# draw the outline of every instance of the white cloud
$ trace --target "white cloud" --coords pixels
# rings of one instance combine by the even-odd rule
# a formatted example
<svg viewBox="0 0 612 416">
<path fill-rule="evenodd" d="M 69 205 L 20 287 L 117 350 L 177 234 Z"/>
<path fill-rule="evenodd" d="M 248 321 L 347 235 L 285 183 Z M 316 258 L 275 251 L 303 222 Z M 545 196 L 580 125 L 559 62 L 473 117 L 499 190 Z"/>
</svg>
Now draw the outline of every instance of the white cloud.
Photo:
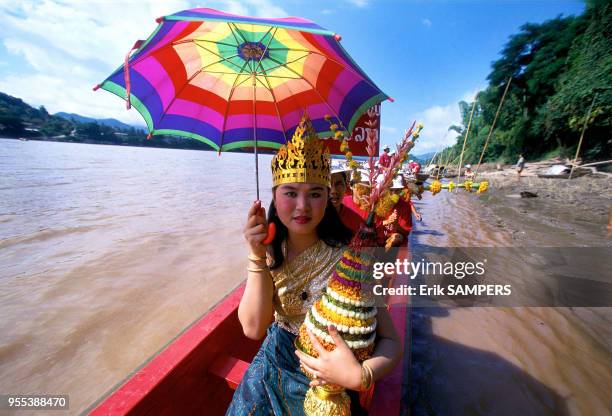
<svg viewBox="0 0 612 416">
<path fill-rule="evenodd" d="M 398 128 L 389 126 L 381 126 L 381 131 L 385 133 L 389 133 L 390 135 L 397 134 L 399 130 Z"/>
<path fill-rule="evenodd" d="M 104 91 L 93 92 L 92 87 L 104 79 L 123 62 L 125 55 L 137 39 L 145 39 L 157 28 L 156 18 L 182 10 L 197 7 L 197 3 L 184 0 L 155 0 L 146 2 L 134 0 L 118 1 L 76 1 L 45 0 L 41 1 L 0 2 L 0 40 L 7 50 L 9 61 L 19 61 L 14 57 L 24 57 L 28 67 L 2 66 L 9 69 L 0 79 L 0 91 L 18 97 L 35 106 L 44 105 L 51 113 L 63 111 L 101 118 L 112 117 L 131 124 L 144 124 L 143 120 L 135 110 L 126 111 L 122 100 Z M 284 17 L 289 14 L 270 0 L 216 0 L 206 5 L 226 12 L 266 17 Z"/>
<path fill-rule="evenodd" d="M 461 123 L 461 118 L 458 105 L 458 102 L 442 106 L 438 105 L 430 107 L 418 113 L 412 118 L 423 123 L 424 127 L 415 147 L 413 153 L 417 154 L 421 154 L 435 151 L 453 144 L 456 142 L 457 133 L 453 131 L 448 131 L 449 126 Z"/>
<path fill-rule="evenodd" d="M 325 15 L 329 15 L 335 12 L 331 9 L 324 9 L 320 12 Z"/>
<path fill-rule="evenodd" d="M 469 103 L 473 102 L 479 92 L 484 90 L 487 86 L 481 86 L 467 92 L 462 96 L 461 100 L 466 102 Z"/>
<path fill-rule="evenodd" d="M 425 27 L 430 28 L 432 25 L 431 19 L 425 18 L 421 20 L 421 22 Z"/>
<path fill-rule="evenodd" d="M 357 7 L 361 8 L 365 7 L 369 4 L 370 0 L 347 0 L 349 3 Z"/>
<path fill-rule="evenodd" d="M 438 150 L 455 144 L 458 133 L 454 131 L 449 131 L 448 128 L 453 125 L 460 125 L 462 121 L 458 101 L 473 102 L 477 93 L 485 88 L 484 86 L 479 86 L 462 94 L 455 102 L 445 105 L 438 105 L 430 107 L 416 114 L 413 119 L 423 122 L 424 128 L 421 135 L 416 144 L 413 152 L 416 154 L 422 154 Z"/>
</svg>

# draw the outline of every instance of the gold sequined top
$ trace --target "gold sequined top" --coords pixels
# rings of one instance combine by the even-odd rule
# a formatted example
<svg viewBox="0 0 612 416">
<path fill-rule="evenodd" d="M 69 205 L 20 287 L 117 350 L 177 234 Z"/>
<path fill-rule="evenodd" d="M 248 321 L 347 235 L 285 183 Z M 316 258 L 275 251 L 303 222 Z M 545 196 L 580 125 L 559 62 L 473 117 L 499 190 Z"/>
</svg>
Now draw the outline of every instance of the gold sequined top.
<svg viewBox="0 0 612 416">
<path fill-rule="evenodd" d="M 274 316 L 278 325 L 290 332 L 297 335 L 306 313 L 317 299 L 319 299 L 333 271 L 334 266 L 340 258 L 344 247 L 333 248 L 327 245 L 320 239 L 318 242 L 305 250 L 289 262 L 285 260 L 281 266 L 271 272 L 275 289 L 273 301 L 275 311 Z"/>
</svg>

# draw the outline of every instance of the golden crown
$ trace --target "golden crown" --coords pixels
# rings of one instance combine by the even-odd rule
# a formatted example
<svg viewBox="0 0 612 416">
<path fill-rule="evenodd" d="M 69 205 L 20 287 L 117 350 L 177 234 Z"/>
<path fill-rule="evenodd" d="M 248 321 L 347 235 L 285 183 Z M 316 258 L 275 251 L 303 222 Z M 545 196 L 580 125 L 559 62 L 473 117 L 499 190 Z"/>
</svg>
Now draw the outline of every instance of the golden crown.
<svg viewBox="0 0 612 416">
<path fill-rule="evenodd" d="M 272 161 L 273 187 L 288 183 L 310 183 L 319 184 L 330 187 L 330 176 L 331 162 L 328 148 L 324 145 L 323 141 L 319 139 L 308 116 L 304 115 L 295 131 L 291 141 L 285 145 L 282 145 L 277 154 L 273 157 Z"/>
</svg>

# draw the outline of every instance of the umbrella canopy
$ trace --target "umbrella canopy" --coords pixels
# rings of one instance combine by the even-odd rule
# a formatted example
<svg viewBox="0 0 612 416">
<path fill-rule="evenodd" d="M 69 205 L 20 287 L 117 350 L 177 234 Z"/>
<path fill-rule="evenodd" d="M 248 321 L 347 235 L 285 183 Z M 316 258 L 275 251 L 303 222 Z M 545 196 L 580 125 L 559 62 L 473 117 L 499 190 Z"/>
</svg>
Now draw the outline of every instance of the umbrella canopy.
<svg viewBox="0 0 612 416">
<path fill-rule="evenodd" d="M 219 152 L 261 147 L 275 149 L 290 139 L 303 114 L 307 112 L 320 136 L 327 137 L 331 135 L 325 115 L 351 132 L 359 117 L 370 107 L 388 98 L 355 63 L 339 43 L 341 37 L 307 20 L 294 17 L 278 19 L 257 18 L 234 15 L 206 8 L 197 8 L 158 18 L 159 26 L 147 40 L 136 42 L 134 54 L 126 56 L 126 62 L 98 86 L 125 99 L 136 108 L 146 121 L 150 135 L 176 135 L 200 140 Z"/>
</svg>

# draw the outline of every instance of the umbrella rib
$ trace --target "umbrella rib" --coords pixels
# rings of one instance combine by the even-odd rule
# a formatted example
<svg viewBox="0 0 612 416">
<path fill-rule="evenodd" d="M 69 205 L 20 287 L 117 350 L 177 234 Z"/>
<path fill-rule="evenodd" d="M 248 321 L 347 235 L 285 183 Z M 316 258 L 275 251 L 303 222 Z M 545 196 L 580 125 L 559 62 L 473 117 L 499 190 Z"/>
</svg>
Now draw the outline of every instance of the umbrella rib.
<svg viewBox="0 0 612 416">
<path fill-rule="evenodd" d="M 285 67 L 292 72 L 296 74 L 299 78 L 305 82 L 311 87 L 313 91 L 315 91 L 323 103 L 325 103 L 330 110 L 331 110 L 338 121 L 341 127 L 345 130 L 347 130 L 347 128 L 343 125 L 342 121 L 339 117 L 335 110 L 330 105 L 327 100 L 325 100 L 321 94 L 311 82 L 306 79 L 294 70 L 285 65 L 273 58 L 268 58 L 270 59 Z"/>
<path fill-rule="evenodd" d="M 268 30 L 262 37 L 258 42 L 258 43 L 262 43 L 262 42 L 265 38 L 272 30 L 273 29 L 275 29 L 275 34 L 278 28 L 274 27 L 275 26 L 270 26 L 270 28 Z M 268 42 L 266 49 L 267 50 L 269 45 L 274 37 L 274 33 Z M 265 51 L 264 49 L 264 53 L 265 55 Z M 262 56 L 263 58 L 263 55 Z M 261 61 L 261 58 L 260 59 Z"/>
<path fill-rule="evenodd" d="M 212 71 L 206 71 L 207 74 L 214 74 L 231 75 L 236 75 L 236 72 L 230 72 Z M 216 63 L 219 63 L 223 61 L 220 61 Z"/>
<path fill-rule="evenodd" d="M 218 61 L 209 64 L 199 69 L 190 77 L 187 80 L 181 87 L 177 93 L 176 92 L 168 105 L 162 112 L 161 116 L 158 121 L 158 125 L 162 121 L 166 114 L 169 109 L 187 85 L 197 76 L 202 73 L 206 68 L 219 63 L 223 61 Z M 239 55 L 234 55 L 237 56 Z"/>
<path fill-rule="evenodd" d="M 195 45 L 213 54 L 232 65 L 238 68 L 240 68 L 240 66 L 236 64 L 219 54 L 201 45 L 200 45 L 194 41 Z M 233 55 L 232 58 L 240 55 Z"/>
<path fill-rule="evenodd" d="M 244 79 L 237 84 L 236 87 L 238 87 L 243 84 L 250 79 L 252 79 L 248 76 L 249 74 L 247 73 L 242 73 L 238 75 L 244 75 L 245 77 L 245 79 Z"/>
<path fill-rule="evenodd" d="M 307 52 L 318 55 L 330 61 L 335 63 L 344 69 L 349 71 L 360 77 L 362 79 L 369 85 L 376 90 L 380 91 L 380 89 L 375 85 L 365 76 L 357 71 L 351 66 L 347 66 L 333 58 L 320 52 L 312 50 L 297 49 L 289 48 L 271 48 L 271 50 L 283 50 L 299 52 Z"/>
<path fill-rule="evenodd" d="M 183 40 L 179 41 L 171 42 L 160 47 L 151 53 L 148 53 L 144 55 L 139 57 L 130 63 L 130 66 L 132 66 L 151 56 L 152 54 L 165 49 L 182 44 L 193 43 L 197 45 L 195 46 L 199 46 L 194 42 L 198 41 L 203 42 L 217 43 L 229 46 L 237 47 L 238 45 L 227 44 L 225 43 L 201 39 L 191 39 L 187 40 Z M 213 53 L 215 52 L 210 52 Z"/>
<path fill-rule="evenodd" d="M 243 43 L 248 43 L 248 41 L 246 39 L 235 24 L 234 22 L 232 30 L 232 22 L 228 22 L 228 25 L 233 34 L 237 41 L 238 43 L 238 39 L 237 39 L 235 34 L 237 33 L 239 36 L 243 41 Z M 253 69 L 252 65 L 251 64 L 250 67 L 252 73 Z M 238 48 L 241 45 L 237 45 Z M 250 62 L 248 59 L 247 62 Z M 234 31 L 235 29 L 235 33 Z"/>
<path fill-rule="evenodd" d="M 165 46 L 173 46 L 181 44 L 189 43 L 197 41 L 199 42 L 203 42 L 212 43 L 217 45 L 221 45 L 235 47 L 239 46 L 237 44 L 233 44 L 222 42 L 205 39 L 189 39 L 185 40 L 181 40 L 173 42 Z"/>
<path fill-rule="evenodd" d="M 269 50 L 269 46 L 274 38 L 278 29 L 276 27 L 274 32 L 270 38 L 262 54 L 258 60 L 257 65 L 253 68 L 253 72 L 257 73 L 257 68 L 263 68 L 262 61 L 265 56 L 266 52 Z M 270 33 L 272 27 L 271 27 L 266 34 L 262 38 L 259 43 L 264 39 L 266 35 Z"/>
<path fill-rule="evenodd" d="M 267 84 L 268 84 L 269 90 L 273 98 L 273 102 L 276 110 L 277 116 L 281 125 L 283 135 L 285 139 L 285 143 L 287 143 L 288 142 L 286 134 L 285 126 L 279 111 L 278 104 L 277 100 L 270 83 L 267 76 L 265 69 L 262 68 L 263 74 Z"/>
<path fill-rule="evenodd" d="M 220 141 L 219 149 L 219 153 L 221 153 L 223 145 L 226 125 L 228 116 L 229 108 L 232 96 L 235 90 L 238 85 L 237 84 L 239 78 L 243 73 L 243 71 L 249 61 L 246 61 L 240 71 L 240 73 L 236 74 L 236 77 L 234 81 L 227 100 L 227 104 L 224 115 L 223 124 Z"/>
<path fill-rule="evenodd" d="M 307 53 L 307 54 L 298 58 L 292 60 L 285 63 L 287 65 L 296 62 L 309 56 L 309 53 Z M 279 68 L 284 65 L 281 64 L 271 68 L 268 68 L 268 71 L 273 70 Z M 263 69 L 263 66 L 261 66 L 259 67 Z"/>
<path fill-rule="evenodd" d="M 236 42 L 236 47 L 239 47 L 241 42 L 238 39 L 238 38 L 233 30 L 230 22 L 227 22 L 228 27 L 230 30 L 230 31 Z"/>
<path fill-rule="evenodd" d="M 235 24 L 234 22 L 233 26 L 236 32 L 242 39 L 244 43 L 248 43 L 248 41 L 246 39 Z M 230 27 L 231 29 L 232 25 L 232 22 L 228 22 L 228 24 Z"/>
<path fill-rule="evenodd" d="M 275 75 L 267 74 L 267 77 L 270 78 L 286 79 L 291 80 L 298 80 L 302 78 L 298 77 L 292 77 Z M 259 73 L 256 75 L 263 75 L 263 73 Z"/>
</svg>

